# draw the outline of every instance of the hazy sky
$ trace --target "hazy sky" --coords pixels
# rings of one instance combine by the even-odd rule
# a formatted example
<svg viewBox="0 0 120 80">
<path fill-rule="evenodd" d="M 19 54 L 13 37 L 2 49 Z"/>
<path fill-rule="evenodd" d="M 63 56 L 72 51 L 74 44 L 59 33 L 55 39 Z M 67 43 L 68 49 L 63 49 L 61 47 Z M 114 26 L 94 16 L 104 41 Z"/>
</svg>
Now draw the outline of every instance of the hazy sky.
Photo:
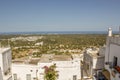
<svg viewBox="0 0 120 80">
<path fill-rule="evenodd" d="M 107 30 L 108 27 L 112 27 L 114 31 L 115 30 L 118 30 L 118 26 L 120 25 L 120 0 L 0 0 L 0 32 L 15 32 L 20 31 L 18 32 L 25 31 L 103 31 Z"/>
</svg>

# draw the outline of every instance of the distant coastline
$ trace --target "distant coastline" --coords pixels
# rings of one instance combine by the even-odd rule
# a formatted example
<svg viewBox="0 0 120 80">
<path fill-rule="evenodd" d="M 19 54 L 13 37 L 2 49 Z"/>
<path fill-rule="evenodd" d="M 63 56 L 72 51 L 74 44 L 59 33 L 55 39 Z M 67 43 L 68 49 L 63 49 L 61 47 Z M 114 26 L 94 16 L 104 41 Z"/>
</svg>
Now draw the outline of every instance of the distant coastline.
<svg viewBox="0 0 120 80">
<path fill-rule="evenodd" d="M 26 35 L 29 34 L 27 35 L 32 34 L 107 34 L 107 31 L 35 31 L 37 32 L 33 31 L 34 32 L 0 32 L 0 36 L 1 34 L 5 35 L 3 34 L 8 35 L 10 34 L 13 35 L 26 34 Z M 112 33 L 116 34 L 119 32 L 115 31 Z"/>
</svg>

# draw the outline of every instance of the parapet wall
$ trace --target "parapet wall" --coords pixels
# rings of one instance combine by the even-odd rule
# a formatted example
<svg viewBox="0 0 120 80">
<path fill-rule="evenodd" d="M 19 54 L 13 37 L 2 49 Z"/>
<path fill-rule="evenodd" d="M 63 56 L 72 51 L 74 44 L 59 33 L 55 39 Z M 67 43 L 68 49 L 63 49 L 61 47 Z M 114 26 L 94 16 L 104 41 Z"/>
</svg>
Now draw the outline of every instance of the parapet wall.
<svg viewBox="0 0 120 80">
<path fill-rule="evenodd" d="M 120 45 L 120 37 L 110 37 L 109 40 L 110 43 L 112 43 Z"/>
</svg>

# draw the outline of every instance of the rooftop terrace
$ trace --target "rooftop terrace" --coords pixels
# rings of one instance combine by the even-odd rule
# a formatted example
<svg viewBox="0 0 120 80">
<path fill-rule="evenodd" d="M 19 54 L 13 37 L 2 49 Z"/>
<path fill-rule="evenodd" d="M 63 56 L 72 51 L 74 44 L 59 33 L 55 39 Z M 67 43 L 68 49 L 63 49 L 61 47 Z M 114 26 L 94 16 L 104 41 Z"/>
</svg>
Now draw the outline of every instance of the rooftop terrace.
<svg viewBox="0 0 120 80">
<path fill-rule="evenodd" d="M 34 58 L 28 59 L 30 58 L 26 58 L 22 59 L 16 59 L 12 61 L 12 63 L 19 64 L 28 64 L 37 65 L 40 60 L 40 58 Z"/>
<path fill-rule="evenodd" d="M 12 63 L 19 64 L 29 64 L 36 65 L 40 62 L 41 63 L 49 63 L 53 61 L 68 61 L 72 60 L 72 57 L 68 55 L 60 55 L 48 54 L 44 54 L 39 58 L 31 58 L 27 57 L 13 60 Z"/>
<path fill-rule="evenodd" d="M 72 57 L 67 55 L 60 55 L 48 54 L 43 54 L 40 60 L 40 62 L 46 62 L 59 61 L 68 61 L 72 60 Z"/>
</svg>

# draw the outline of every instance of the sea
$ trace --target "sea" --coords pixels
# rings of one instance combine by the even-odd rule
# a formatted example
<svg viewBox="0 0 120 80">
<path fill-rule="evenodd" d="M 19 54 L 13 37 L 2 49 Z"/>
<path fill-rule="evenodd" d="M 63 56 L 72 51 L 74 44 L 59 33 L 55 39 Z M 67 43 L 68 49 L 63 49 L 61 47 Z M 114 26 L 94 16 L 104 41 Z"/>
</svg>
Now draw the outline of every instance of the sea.
<svg viewBox="0 0 120 80">
<path fill-rule="evenodd" d="M 20 35 L 25 34 L 29 34 L 27 35 L 32 34 L 107 34 L 109 32 L 105 31 L 38 31 L 34 32 L 36 31 L 32 31 L 30 32 L 0 32 L 0 35 L 4 34 L 7 35 L 11 35 L 9 34 L 14 35 L 19 35 L 22 34 Z M 115 31 L 112 33 L 116 34 L 119 32 Z"/>
</svg>

